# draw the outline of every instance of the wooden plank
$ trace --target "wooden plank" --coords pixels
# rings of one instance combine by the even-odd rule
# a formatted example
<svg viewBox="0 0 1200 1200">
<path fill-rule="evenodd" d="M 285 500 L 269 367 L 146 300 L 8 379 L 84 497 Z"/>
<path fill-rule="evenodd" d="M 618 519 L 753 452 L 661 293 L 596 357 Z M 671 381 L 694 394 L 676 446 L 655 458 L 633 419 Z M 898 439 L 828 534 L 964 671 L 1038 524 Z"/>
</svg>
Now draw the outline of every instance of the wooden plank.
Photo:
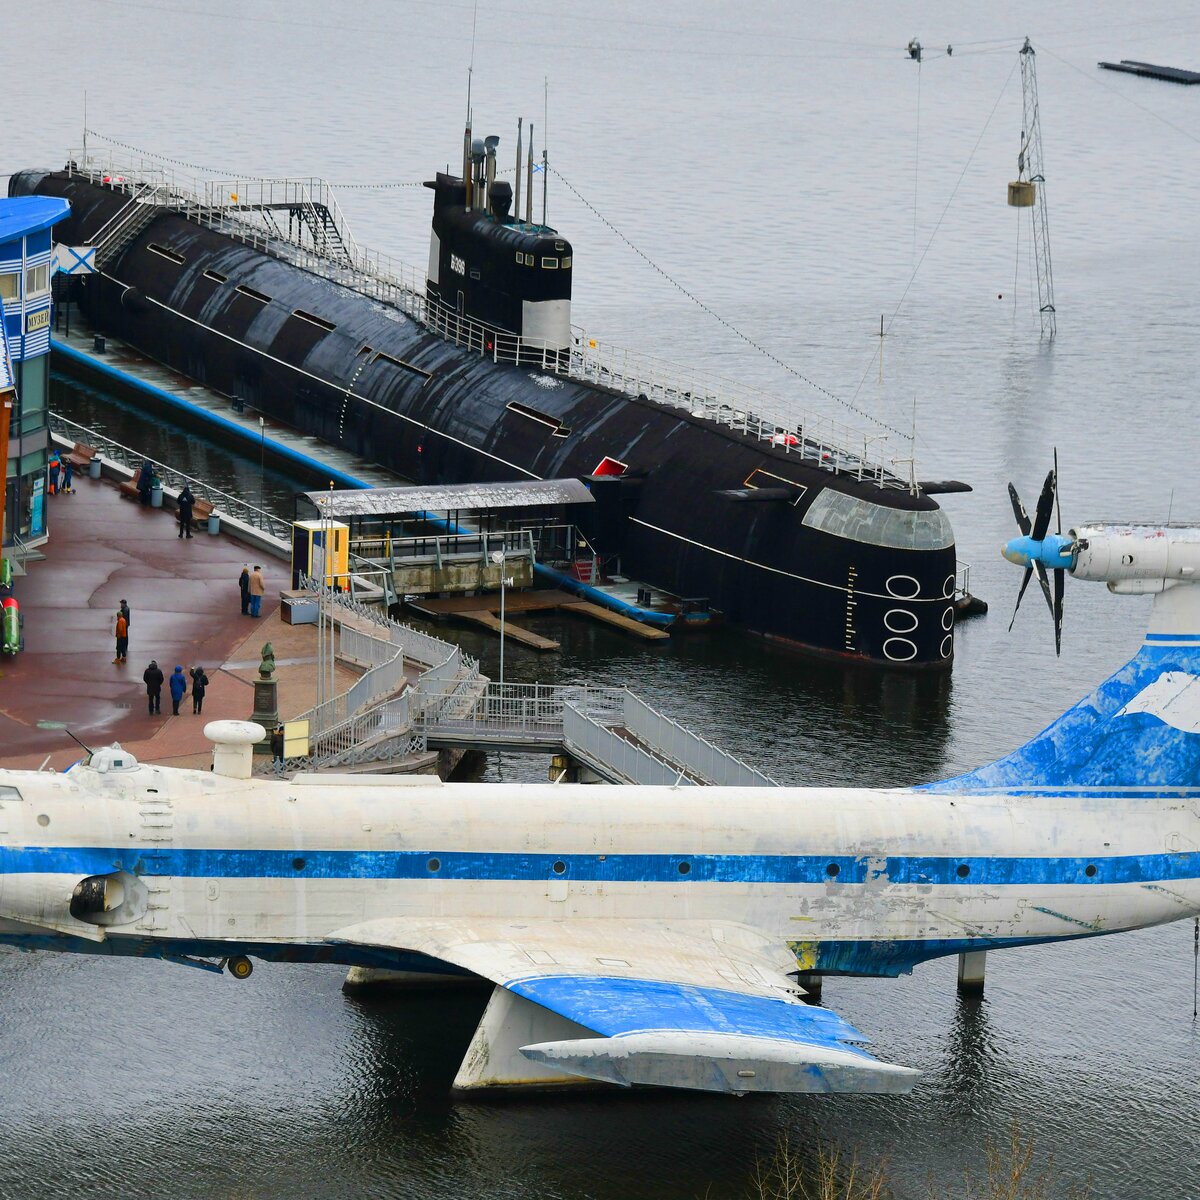
<svg viewBox="0 0 1200 1200">
<path fill-rule="evenodd" d="M 455 615 L 462 619 L 499 634 L 503 627 L 504 636 L 540 652 L 560 650 L 560 643 L 514 625 L 507 621 L 502 624 L 498 618 L 487 612 L 467 612 Z"/>
<path fill-rule="evenodd" d="M 658 640 L 667 639 L 671 636 L 668 631 L 644 624 L 614 611 L 581 599 L 561 603 L 560 607 L 565 611 L 579 614 L 609 624 L 647 640 Z"/>
</svg>

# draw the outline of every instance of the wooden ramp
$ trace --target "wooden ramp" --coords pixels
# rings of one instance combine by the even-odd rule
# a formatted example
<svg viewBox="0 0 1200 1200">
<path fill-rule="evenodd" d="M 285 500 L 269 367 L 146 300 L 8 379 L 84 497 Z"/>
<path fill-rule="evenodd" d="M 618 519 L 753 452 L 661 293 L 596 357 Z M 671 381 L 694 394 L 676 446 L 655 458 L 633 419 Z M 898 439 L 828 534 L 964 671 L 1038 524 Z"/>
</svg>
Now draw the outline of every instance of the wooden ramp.
<svg viewBox="0 0 1200 1200">
<path fill-rule="evenodd" d="M 540 652 L 555 651 L 560 650 L 560 643 L 513 624 L 508 621 L 502 622 L 493 613 L 482 611 L 471 611 L 458 614 L 462 619 L 498 634 L 502 631 L 505 638 L 518 642 Z"/>
<path fill-rule="evenodd" d="M 562 603 L 558 606 L 564 611 L 575 613 L 609 624 L 647 640 L 656 640 L 669 639 L 670 635 L 667 630 L 644 624 L 614 611 L 588 601 L 574 599 Z"/>
</svg>

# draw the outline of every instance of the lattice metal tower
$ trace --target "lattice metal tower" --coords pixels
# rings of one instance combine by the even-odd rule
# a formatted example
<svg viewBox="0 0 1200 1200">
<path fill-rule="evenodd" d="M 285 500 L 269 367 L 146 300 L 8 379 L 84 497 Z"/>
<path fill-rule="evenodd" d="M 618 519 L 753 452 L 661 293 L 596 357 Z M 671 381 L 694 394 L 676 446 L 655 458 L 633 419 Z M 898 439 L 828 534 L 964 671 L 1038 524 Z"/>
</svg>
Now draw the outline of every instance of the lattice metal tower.
<svg viewBox="0 0 1200 1200">
<path fill-rule="evenodd" d="M 1023 126 L 1018 162 L 1020 179 L 1032 183 L 1036 191 L 1031 211 L 1042 336 L 1053 338 L 1056 332 L 1056 311 L 1054 302 L 1052 269 L 1048 230 L 1047 201 L 1041 138 L 1035 59 L 1035 51 L 1027 37 L 1019 53 L 1022 80 Z"/>
</svg>

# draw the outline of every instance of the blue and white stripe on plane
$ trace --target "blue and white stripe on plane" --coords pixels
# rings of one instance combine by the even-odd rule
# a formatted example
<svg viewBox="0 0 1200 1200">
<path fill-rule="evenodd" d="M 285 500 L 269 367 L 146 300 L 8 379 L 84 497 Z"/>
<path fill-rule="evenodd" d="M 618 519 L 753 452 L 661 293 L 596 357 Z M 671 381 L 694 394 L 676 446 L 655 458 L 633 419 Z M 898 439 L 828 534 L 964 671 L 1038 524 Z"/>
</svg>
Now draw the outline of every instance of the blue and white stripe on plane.
<svg viewBox="0 0 1200 1200">
<path fill-rule="evenodd" d="M 1148 881 L 1200 878 L 1200 851 L 1095 857 L 894 856 L 723 854 L 573 854 L 449 851 L 279 850 L 252 849 L 47 847 L 0 848 L 0 875 L 34 873 L 86 876 L 121 870 L 152 876 L 223 879 L 258 878 L 442 880 L 526 882 L 565 879 L 579 882 L 704 883 L 843 885 L 880 881 L 904 885 L 1057 885 L 1138 884 Z"/>
</svg>

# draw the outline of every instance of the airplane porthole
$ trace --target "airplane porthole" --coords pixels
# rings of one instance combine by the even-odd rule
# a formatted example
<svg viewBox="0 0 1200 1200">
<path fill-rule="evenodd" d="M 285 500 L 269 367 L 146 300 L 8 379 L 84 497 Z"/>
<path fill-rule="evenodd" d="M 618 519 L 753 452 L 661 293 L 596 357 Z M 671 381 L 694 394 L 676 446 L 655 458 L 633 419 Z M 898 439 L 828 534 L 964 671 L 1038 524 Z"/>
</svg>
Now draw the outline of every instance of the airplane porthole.
<svg viewBox="0 0 1200 1200">
<path fill-rule="evenodd" d="M 566 870 L 566 864 L 561 859 L 554 862 L 552 869 L 555 874 L 562 875 Z"/>
<path fill-rule="evenodd" d="M 967 878 L 970 873 L 970 866 L 967 864 L 960 864 L 957 868 L 956 872 L 959 878 Z"/>
<path fill-rule="evenodd" d="M 431 857 L 428 861 L 427 866 L 429 871 L 432 873 L 439 871 L 441 866 L 439 858 Z"/>
<path fill-rule="evenodd" d="M 826 874 L 831 878 L 836 878 L 840 872 L 840 866 L 836 863 L 829 863 L 826 868 Z"/>
<path fill-rule="evenodd" d="M 1094 864 L 1088 864 L 1085 870 L 1085 875 L 1090 878 L 1094 877 L 1098 871 Z"/>
</svg>

